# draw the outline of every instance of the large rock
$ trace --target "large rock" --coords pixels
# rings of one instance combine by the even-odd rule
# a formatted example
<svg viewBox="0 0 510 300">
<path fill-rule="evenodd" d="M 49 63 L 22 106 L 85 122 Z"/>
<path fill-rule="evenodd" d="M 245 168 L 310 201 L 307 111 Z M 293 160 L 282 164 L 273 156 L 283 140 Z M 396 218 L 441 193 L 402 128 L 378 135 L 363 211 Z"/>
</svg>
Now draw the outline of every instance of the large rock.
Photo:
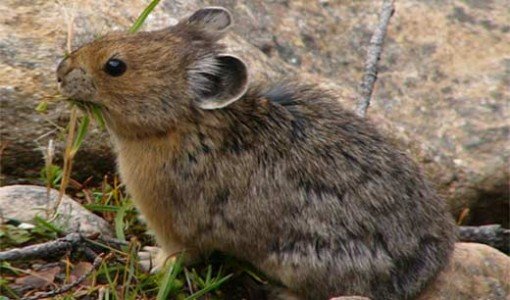
<svg viewBox="0 0 510 300">
<path fill-rule="evenodd" d="M 510 28 L 506 23 L 506 13 L 510 7 L 506 0 L 481 1 L 428 1 L 409 0 L 397 3 L 396 12 L 392 19 L 369 117 L 400 141 L 420 162 L 449 201 L 456 215 L 465 207 L 471 208 L 470 222 L 480 224 L 491 222 L 508 224 L 508 169 L 505 165 L 510 155 L 507 143 L 509 128 L 507 102 L 509 98 L 510 72 Z M 223 5 L 233 11 L 237 25 L 227 41 L 231 48 L 248 61 L 256 80 L 273 81 L 277 78 L 299 74 L 303 79 L 334 89 L 347 106 L 353 107 L 365 55 L 364 51 L 377 20 L 379 5 L 369 1 L 261 1 L 257 0 L 223 1 L 190 0 L 186 1 L 163 1 L 146 22 L 146 29 L 160 28 L 168 25 L 199 7 L 206 5 Z M 62 150 L 62 137 L 59 126 L 65 126 L 68 116 L 67 106 L 62 103 L 51 105 L 47 115 L 38 115 L 33 109 L 42 96 L 55 94 L 54 68 L 65 52 L 66 34 L 66 14 L 75 14 L 73 41 L 75 46 L 111 30 L 129 28 L 148 1 L 134 0 L 127 5 L 122 1 L 76 1 L 60 4 L 50 1 L 24 0 L 4 0 L 0 4 L 3 20 L 0 29 L 0 89 L 2 145 L 5 149 L 2 158 L 3 172 L 8 178 L 35 177 L 42 166 L 42 156 L 39 147 L 45 145 L 50 137 L 57 139 Z M 106 135 L 95 128 L 75 160 L 75 176 L 97 175 L 113 170 L 113 161 Z"/>
<path fill-rule="evenodd" d="M 453 256 L 448 266 L 439 275 L 426 289 L 417 300 L 478 300 L 482 299 L 499 300 L 507 300 L 510 296 L 510 258 L 504 254 L 488 246 L 474 243 L 457 243 L 455 249 Z"/>
<path fill-rule="evenodd" d="M 58 198 L 58 191 L 52 189 L 49 196 L 45 187 L 28 185 L 13 185 L 9 186 L 0 187 L 0 215 L 3 220 L 14 219 L 26 223 L 32 223 L 34 219 L 37 215 L 43 218 L 46 218 L 46 212 L 53 208 Z M 57 216 L 53 222 L 67 233 L 80 232 L 87 234 L 100 233 L 104 236 L 109 237 L 114 237 L 112 228 L 105 220 L 91 212 L 69 197 L 65 195 L 57 211 Z"/>
</svg>

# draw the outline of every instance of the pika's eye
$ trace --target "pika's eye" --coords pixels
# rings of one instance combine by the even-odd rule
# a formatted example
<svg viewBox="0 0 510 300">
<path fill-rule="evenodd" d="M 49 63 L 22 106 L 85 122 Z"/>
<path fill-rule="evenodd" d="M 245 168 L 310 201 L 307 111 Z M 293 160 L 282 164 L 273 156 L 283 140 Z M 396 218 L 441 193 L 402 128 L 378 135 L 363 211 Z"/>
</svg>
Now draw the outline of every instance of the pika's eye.
<svg viewBox="0 0 510 300">
<path fill-rule="evenodd" d="M 108 74 L 115 77 L 122 75 L 125 72 L 127 68 L 126 64 L 122 61 L 118 59 L 109 59 L 106 63 L 104 67 L 104 71 Z"/>
</svg>

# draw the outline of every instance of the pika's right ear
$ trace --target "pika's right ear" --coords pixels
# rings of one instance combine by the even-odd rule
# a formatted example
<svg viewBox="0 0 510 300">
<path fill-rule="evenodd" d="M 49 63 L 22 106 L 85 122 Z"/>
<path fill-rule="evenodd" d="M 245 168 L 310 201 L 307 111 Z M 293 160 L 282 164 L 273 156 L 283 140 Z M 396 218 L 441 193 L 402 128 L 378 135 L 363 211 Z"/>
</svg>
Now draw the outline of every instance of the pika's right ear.
<svg viewBox="0 0 510 300">
<path fill-rule="evenodd" d="M 205 58 L 201 60 L 188 71 L 189 88 L 194 97 L 195 105 L 202 109 L 207 110 L 220 109 L 229 105 L 242 97 L 247 91 L 249 81 L 247 65 L 241 59 L 235 56 L 226 54 L 222 54 L 214 57 Z"/>
<path fill-rule="evenodd" d="M 181 24 L 199 32 L 207 37 L 215 41 L 221 39 L 228 30 L 232 25 L 233 21 L 231 13 L 226 9 L 222 7 L 207 7 L 197 11 L 193 14 L 187 19 L 181 21 Z"/>
</svg>

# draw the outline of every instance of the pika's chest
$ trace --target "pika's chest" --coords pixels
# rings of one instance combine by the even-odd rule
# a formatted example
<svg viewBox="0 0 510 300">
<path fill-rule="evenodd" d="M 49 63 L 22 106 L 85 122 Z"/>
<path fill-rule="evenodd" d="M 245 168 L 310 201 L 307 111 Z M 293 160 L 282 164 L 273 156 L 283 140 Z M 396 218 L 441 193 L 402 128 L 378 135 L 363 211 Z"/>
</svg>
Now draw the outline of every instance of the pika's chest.
<svg viewBox="0 0 510 300">
<path fill-rule="evenodd" d="M 120 144 L 118 148 L 118 167 L 120 175 L 135 203 L 147 220 L 150 226 L 157 232 L 174 232 L 180 239 L 201 240 L 205 231 L 212 230 L 211 226 L 214 222 L 211 212 L 210 190 L 218 190 L 216 167 L 199 154 L 192 152 L 178 152 L 168 145 L 132 145 Z M 206 240 L 202 244 L 209 244 Z"/>
<path fill-rule="evenodd" d="M 169 166 L 175 159 L 175 150 L 177 141 L 170 138 L 164 140 L 132 141 L 130 140 L 114 140 L 117 153 L 117 164 L 119 173 L 122 181 L 125 185 L 134 202 L 151 224 L 153 220 L 169 220 L 170 207 L 168 202 L 174 186 L 173 174 L 169 170 Z"/>
</svg>

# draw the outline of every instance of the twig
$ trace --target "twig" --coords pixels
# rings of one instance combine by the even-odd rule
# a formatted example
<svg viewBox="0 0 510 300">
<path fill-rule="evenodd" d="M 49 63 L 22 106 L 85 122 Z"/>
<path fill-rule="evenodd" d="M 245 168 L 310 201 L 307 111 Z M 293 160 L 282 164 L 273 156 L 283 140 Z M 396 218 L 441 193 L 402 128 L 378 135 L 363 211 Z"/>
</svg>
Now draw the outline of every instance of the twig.
<svg viewBox="0 0 510 300">
<path fill-rule="evenodd" d="M 48 145 L 45 152 L 44 153 L 45 169 L 46 177 L 46 199 L 48 203 L 48 206 L 46 210 L 46 218 L 50 218 L 50 213 L 51 211 L 49 203 L 51 203 L 51 200 L 50 200 L 52 184 L 51 179 L 51 167 L 53 163 L 54 151 L 55 148 L 54 145 L 53 139 L 49 139 Z"/>
<path fill-rule="evenodd" d="M 71 151 L 74 139 L 75 131 L 77 120 L 77 111 L 75 107 L 71 109 L 70 125 L 68 134 L 66 142 L 66 147 L 64 153 L 64 165 L 60 188 L 58 197 L 53 208 L 52 216 L 51 220 L 54 220 L 57 216 L 57 211 L 60 206 L 68 184 L 72 168 L 73 156 L 71 153 Z"/>
<path fill-rule="evenodd" d="M 37 299 L 53 297 L 60 294 L 67 292 L 81 284 L 88 276 L 100 266 L 103 261 L 103 254 L 96 255 L 92 265 L 92 268 L 84 274 L 74 281 L 68 284 L 63 285 L 61 287 L 51 291 L 38 294 L 34 296 L 21 298 L 24 300 L 37 300 Z M 111 253 L 104 258 L 106 261 L 111 255 Z"/>
<path fill-rule="evenodd" d="M 0 261 L 10 261 L 30 259 L 39 258 L 44 258 L 50 256 L 55 256 L 69 251 L 85 241 L 85 237 L 79 233 L 71 233 L 64 237 L 56 240 L 38 244 L 29 246 L 22 248 L 18 248 L 0 252 Z"/>
<path fill-rule="evenodd" d="M 506 229 L 498 225 L 487 225 L 483 226 L 463 226 L 459 227 L 459 237 L 461 241 L 466 242 L 474 242 L 486 244 L 499 250 L 506 253 L 510 253 L 510 229 Z"/>
<path fill-rule="evenodd" d="M 56 219 L 58 209 L 60 206 L 67 187 L 72 169 L 72 164 L 74 155 L 71 150 L 74 140 L 75 131 L 77 120 L 77 110 L 74 105 L 71 109 L 71 114 L 69 124 L 69 129 L 66 141 L 66 147 L 64 153 L 64 163 L 62 179 L 58 197 L 53 208 L 51 221 L 52 220 Z M 66 15 L 67 29 L 67 52 L 71 54 L 72 48 L 73 26 L 74 18 L 74 14 L 64 11 Z"/>
<path fill-rule="evenodd" d="M 0 253 L 0 261 L 9 261 L 24 260 L 40 258 L 46 258 L 49 256 L 55 256 L 60 255 L 82 246 L 84 248 L 83 252 L 90 257 L 92 257 L 90 251 L 97 248 L 98 244 L 95 240 L 97 240 L 101 243 L 105 243 L 108 247 L 105 247 L 113 251 L 115 251 L 128 244 L 126 242 L 110 238 L 98 236 L 100 234 L 93 234 L 86 236 L 80 233 L 70 233 L 64 237 L 51 241 L 34 245 L 27 246 L 22 248 L 17 248 L 1 252 Z M 101 249 L 105 249 L 104 245 Z"/>
<path fill-rule="evenodd" d="M 365 62 L 364 73 L 360 87 L 360 94 L 357 107 L 356 112 L 360 117 L 364 117 L 368 108 L 375 83 L 377 79 L 377 65 L 381 55 L 385 36 L 386 34 L 389 21 L 394 12 L 394 0 L 383 0 L 383 2 L 379 17 L 379 21 L 370 41 Z"/>
</svg>

